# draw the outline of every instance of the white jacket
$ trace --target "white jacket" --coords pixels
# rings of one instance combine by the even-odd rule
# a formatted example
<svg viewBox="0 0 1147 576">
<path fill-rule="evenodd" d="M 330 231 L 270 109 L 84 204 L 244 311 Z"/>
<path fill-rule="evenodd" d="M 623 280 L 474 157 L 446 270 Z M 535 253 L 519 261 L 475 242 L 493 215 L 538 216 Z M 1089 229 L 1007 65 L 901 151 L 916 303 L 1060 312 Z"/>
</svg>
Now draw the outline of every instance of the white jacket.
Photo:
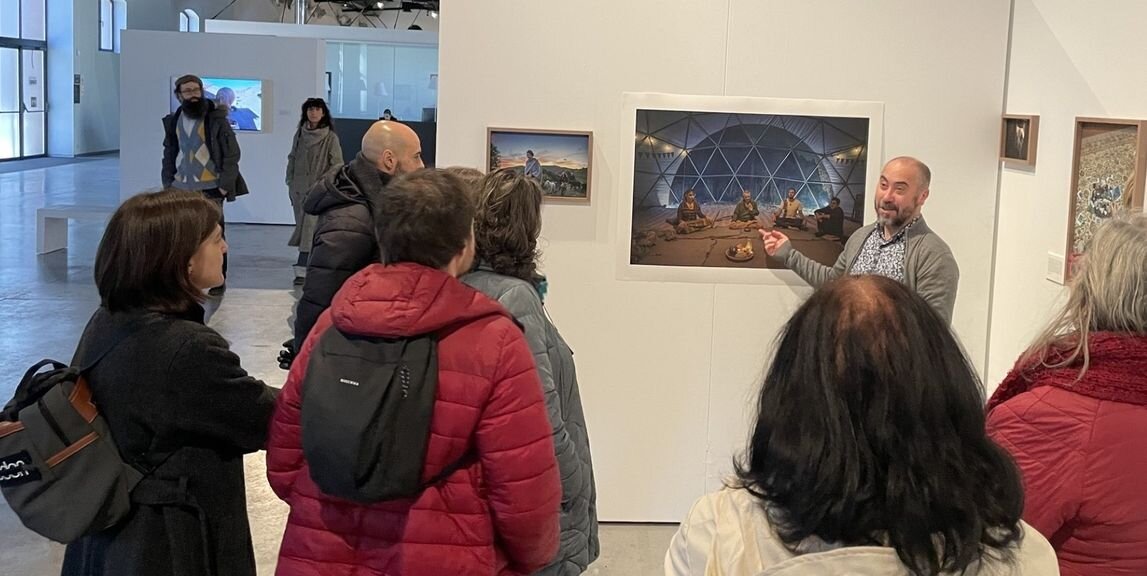
<svg viewBox="0 0 1147 576">
<path fill-rule="evenodd" d="M 837 548 L 821 545 L 822 550 L 797 555 L 787 549 L 772 528 L 761 502 L 744 489 L 726 489 L 703 496 L 693 507 L 671 542 L 665 561 L 665 576 L 861 576 L 876 575 L 909 576 L 911 572 L 899 561 L 894 548 L 867 546 Z M 1028 525 L 1021 523 L 1024 537 L 1015 549 L 1014 564 L 985 557 L 978 566 L 969 567 L 968 576 L 1050 576 L 1059 574 L 1056 557 L 1048 541 Z"/>
</svg>

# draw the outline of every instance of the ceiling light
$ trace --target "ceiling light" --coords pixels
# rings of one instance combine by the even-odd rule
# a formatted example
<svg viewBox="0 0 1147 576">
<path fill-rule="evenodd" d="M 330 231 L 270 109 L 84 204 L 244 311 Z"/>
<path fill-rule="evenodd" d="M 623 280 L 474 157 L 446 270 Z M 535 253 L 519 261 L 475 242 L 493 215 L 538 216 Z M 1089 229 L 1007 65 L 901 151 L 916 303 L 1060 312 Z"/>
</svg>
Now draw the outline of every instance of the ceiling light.
<svg viewBox="0 0 1147 576">
<path fill-rule="evenodd" d="M 430 17 L 436 19 L 438 18 L 438 12 L 435 10 L 430 10 L 429 13 Z"/>
<path fill-rule="evenodd" d="M 384 7 L 384 3 L 381 1 L 380 1 L 376 3 L 375 6 L 377 9 L 381 9 Z"/>
</svg>

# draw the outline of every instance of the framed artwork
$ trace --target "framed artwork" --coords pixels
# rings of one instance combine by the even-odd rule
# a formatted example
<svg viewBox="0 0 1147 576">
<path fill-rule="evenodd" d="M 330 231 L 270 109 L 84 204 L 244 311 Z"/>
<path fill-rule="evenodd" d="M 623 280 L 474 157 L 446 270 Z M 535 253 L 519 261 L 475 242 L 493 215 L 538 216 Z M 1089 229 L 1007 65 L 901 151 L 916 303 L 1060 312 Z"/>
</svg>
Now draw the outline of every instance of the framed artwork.
<svg viewBox="0 0 1147 576">
<path fill-rule="evenodd" d="M 489 127 L 487 133 L 487 171 L 509 168 L 538 180 L 542 187 L 544 195 L 543 202 L 574 204 L 589 204 L 591 196 L 593 139 L 592 131 L 543 130 L 498 128 Z"/>
<path fill-rule="evenodd" d="M 1124 213 L 1141 211 L 1143 206 L 1145 170 L 1147 163 L 1147 121 L 1081 117 L 1076 119 L 1068 227 L 1064 277 L 1065 282 L 1070 279 L 1096 228 L 1106 220 Z"/>
<path fill-rule="evenodd" d="M 883 103 L 863 102 L 637 94 L 625 94 L 622 133 L 621 189 L 618 195 L 618 278 L 625 280 L 677 281 L 711 283 L 763 283 L 805 285 L 782 261 L 766 255 L 759 230 L 778 228 L 789 237 L 792 247 L 813 260 L 833 266 L 849 236 L 875 217 L 866 191 L 878 178 L 882 145 Z"/>
<path fill-rule="evenodd" d="M 1035 167 L 1036 154 L 1038 139 L 1038 131 L 1039 115 L 1004 115 L 1001 121 L 1000 158 L 1008 165 Z"/>
</svg>

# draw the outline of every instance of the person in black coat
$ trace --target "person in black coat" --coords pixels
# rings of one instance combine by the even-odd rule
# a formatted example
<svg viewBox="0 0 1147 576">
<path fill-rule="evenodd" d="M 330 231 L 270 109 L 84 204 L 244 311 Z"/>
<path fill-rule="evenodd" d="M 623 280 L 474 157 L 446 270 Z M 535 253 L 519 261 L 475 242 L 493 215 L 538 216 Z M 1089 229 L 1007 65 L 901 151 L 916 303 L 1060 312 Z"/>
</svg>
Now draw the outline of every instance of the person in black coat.
<svg viewBox="0 0 1147 576">
<path fill-rule="evenodd" d="M 228 110 L 205 97 L 202 79 L 192 75 L 185 75 L 176 80 L 174 92 L 180 103 L 180 108 L 163 118 L 165 134 L 161 178 L 163 187 L 198 191 L 220 207 L 220 226 L 225 229 L 223 201 L 233 202 L 237 197 L 248 193 L 248 188 L 239 170 L 241 152 L 236 137 L 228 119 Z M 218 296 L 224 292 L 224 285 L 211 288 L 211 295 Z M 209 151 L 205 159 L 197 153 L 203 146 Z M 224 255 L 223 274 L 227 274 L 227 259 Z"/>
<path fill-rule="evenodd" d="M 95 403 L 105 418 L 125 462 L 148 474 L 131 493 L 132 509 L 122 523 L 68 544 L 61 573 L 65 576 L 119 576 L 176 575 L 253 576 L 256 572 L 247 512 L 243 455 L 263 449 L 277 391 L 248 375 L 222 336 L 203 324 L 202 292 L 222 282 L 222 259 L 227 247 L 218 224 L 218 208 L 198 194 L 174 190 L 131 197 L 116 211 L 108 225 L 96 256 L 95 278 L 102 302 L 86 327 L 72 363 L 77 366 L 111 349 L 87 374 Z"/>
<path fill-rule="evenodd" d="M 398 122 L 380 121 L 372 125 L 362 140 L 362 150 L 352 161 L 320 180 L 307 195 L 303 211 L 319 217 L 308 263 L 302 294 L 296 308 L 294 331 L 293 350 L 298 351 L 320 315 L 330 304 L 334 296 L 348 278 L 366 266 L 380 261 L 374 230 L 373 206 L 391 178 L 422 168 L 421 147 L 417 134 L 407 126 Z"/>
</svg>

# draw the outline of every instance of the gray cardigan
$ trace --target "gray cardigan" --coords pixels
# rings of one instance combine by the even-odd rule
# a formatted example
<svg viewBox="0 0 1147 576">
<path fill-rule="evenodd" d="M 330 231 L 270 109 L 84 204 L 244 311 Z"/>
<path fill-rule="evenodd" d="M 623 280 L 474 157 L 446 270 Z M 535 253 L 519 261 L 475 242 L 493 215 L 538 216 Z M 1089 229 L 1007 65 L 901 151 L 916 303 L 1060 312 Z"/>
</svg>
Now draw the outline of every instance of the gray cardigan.
<svg viewBox="0 0 1147 576">
<path fill-rule="evenodd" d="M 599 555 L 598 523 L 596 509 L 596 493 L 589 442 L 572 353 L 545 312 L 540 295 L 533 285 L 521 279 L 498 274 L 485 267 L 461 277 L 463 282 L 502 304 L 523 328 L 525 337 L 534 356 L 553 432 L 553 438 L 562 486 L 560 549 L 556 561 L 537 573 L 548 576 L 572 576 L 582 573 Z"/>
<path fill-rule="evenodd" d="M 906 233 L 905 284 L 916 292 L 936 310 L 947 322 L 951 322 L 959 279 L 958 266 L 947 244 L 927 226 L 924 217 L 920 218 Z M 792 242 L 785 243 L 775 256 L 814 288 L 845 274 L 851 269 L 874 225 L 862 227 L 852 234 L 833 267 L 828 267 L 814 261 L 792 248 Z"/>
</svg>

